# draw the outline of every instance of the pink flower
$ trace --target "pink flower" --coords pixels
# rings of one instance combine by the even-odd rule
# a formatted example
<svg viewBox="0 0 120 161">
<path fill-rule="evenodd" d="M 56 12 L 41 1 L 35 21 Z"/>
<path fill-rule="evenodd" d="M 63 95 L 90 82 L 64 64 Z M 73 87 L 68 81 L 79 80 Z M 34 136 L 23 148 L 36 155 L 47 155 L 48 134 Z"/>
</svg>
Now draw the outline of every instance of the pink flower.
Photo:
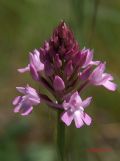
<svg viewBox="0 0 120 161">
<path fill-rule="evenodd" d="M 15 111 L 15 113 L 20 112 L 21 114 L 21 115 L 25 116 L 31 113 L 33 109 L 33 105 L 38 105 L 40 103 L 40 99 L 35 89 L 27 85 L 27 87 L 16 87 L 16 89 L 21 93 L 25 95 L 23 96 L 17 96 L 13 101 L 13 105 L 15 105 L 14 113 Z"/>
<path fill-rule="evenodd" d="M 89 65 L 97 65 L 101 62 L 99 61 L 93 61 L 93 50 L 88 49 L 84 48 L 83 48 L 81 52 L 81 55 L 85 55 L 86 57 L 85 61 L 82 67 L 83 68 L 85 68 Z"/>
<path fill-rule="evenodd" d="M 89 75 L 89 80 L 91 84 L 98 86 L 102 85 L 109 90 L 114 91 L 115 91 L 117 86 L 116 85 L 115 83 L 111 82 L 113 79 L 113 78 L 110 74 L 106 73 L 104 73 L 105 69 L 105 63 L 100 63 L 94 70 L 90 76 Z"/>
<path fill-rule="evenodd" d="M 64 106 L 65 111 L 61 117 L 62 121 L 68 126 L 70 125 L 73 119 L 74 119 L 76 127 L 79 128 L 83 126 L 85 124 L 90 125 L 92 120 L 91 117 L 84 112 L 84 109 L 90 104 L 92 97 L 89 97 L 83 101 L 82 100 L 78 93 L 79 92 L 75 92 L 70 98 L 69 102 L 64 101 L 63 104 L 63 108 Z"/>
<path fill-rule="evenodd" d="M 39 78 L 38 73 L 39 72 L 43 70 L 44 70 L 44 65 L 40 60 L 40 52 L 39 51 L 35 49 L 32 54 L 31 52 L 29 55 L 29 62 L 30 62 L 27 67 L 21 68 L 17 70 L 21 73 L 23 73 L 29 71 L 30 71 L 32 75 L 35 80 L 38 80 L 38 76 Z"/>
</svg>

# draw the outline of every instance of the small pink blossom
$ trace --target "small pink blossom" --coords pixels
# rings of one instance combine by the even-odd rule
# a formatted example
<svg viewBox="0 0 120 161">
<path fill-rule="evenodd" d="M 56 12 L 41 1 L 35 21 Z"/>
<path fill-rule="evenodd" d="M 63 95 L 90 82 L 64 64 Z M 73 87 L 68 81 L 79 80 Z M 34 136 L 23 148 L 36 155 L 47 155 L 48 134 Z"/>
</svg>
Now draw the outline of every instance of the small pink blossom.
<svg viewBox="0 0 120 161">
<path fill-rule="evenodd" d="M 30 63 L 26 66 L 28 67 L 21 68 L 17 70 L 21 73 L 22 73 L 30 71 L 34 79 L 37 80 L 39 76 L 38 77 L 38 72 L 45 70 L 44 69 L 44 65 L 40 60 L 40 52 L 39 51 L 35 49 L 33 52 L 34 53 L 29 53 L 29 61 Z"/>
<path fill-rule="evenodd" d="M 83 126 L 84 124 L 89 125 L 90 125 L 92 120 L 90 116 L 84 112 L 84 109 L 90 104 L 92 97 L 89 97 L 83 101 L 82 100 L 78 93 L 79 92 L 75 92 L 70 98 L 69 102 L 64 101 L 63 106 L 65 110 L 65 111 L 61 117 L 62 120 L 68 127 L 71 123 L 73 119 L 75 122 L 76 127 L 79 128 Z"/>
<path fill-rule="evenodd" d="M 90 76 L 89 75 L 89 80 L 91 84 L 98 86 L 102 85 L 109 90 L 114 91 L 115 91 L 117 87 L 115 83 L 112 82 L 113 78 L 110 74 L 106 73 L 104 73 L 105 69 L 105 65 L 107 64 L 103 63 L 100 63 L 94 70 Z"/>
<path fill-rule="evenodd" d="M 15 113 L 20 112 L 21 114 L 21 115 L 25 116 L 31 113 L 33 109 L 34 104 L 35 105 L 38 105 L 40 103 L 40 99 L 35 89 L 27 85 L 27 87 L 16 87 L 16 89 L 21 93 L 25 95 L 23 96 L 18 96 L 13 100 L 13 104 L 15 107 L 14 111 Z"/>
<path fill-rule="evenodd" d="M 85 61 L 82 67 L 83 68 L 85 68 L 89 65 L 97 65 L 101 62 L 99 61 L 93 61 L 93 50 L 88 49 L 84 48 L 83 48 L 81 52 L 81 55 L 85 55 L 86 57 Z"/>
</svg>

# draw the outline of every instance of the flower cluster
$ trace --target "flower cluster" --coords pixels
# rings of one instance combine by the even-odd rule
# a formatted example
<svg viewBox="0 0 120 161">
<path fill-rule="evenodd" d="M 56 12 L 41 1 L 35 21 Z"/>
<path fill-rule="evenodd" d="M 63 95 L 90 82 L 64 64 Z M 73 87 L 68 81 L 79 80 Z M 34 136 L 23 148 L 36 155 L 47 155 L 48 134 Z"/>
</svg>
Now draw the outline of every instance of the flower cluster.
<svg viewBox="0 0 120 161">
<path fill-rule="evenodd" d="M 68 127 L 74 119 L 76 128 L 81 128 L 84 124 L 89 125 L 91 124 L 92 120 L 90 116 L 84 112 L 84 109 L 91 103 L 92 97 L 89 97 L 82 101 L 81 96 L 81 91 L 88 85 L 103 86 L 109 90 L 114 91 L 116 90 L 116 84 L 112 82 L 114 78 L 110 74 L 106 73 L 105 74 L 106 62 L 94 61 L 93 58 L 93 51 L 89 49 L 84 48 L 80 50 L 78 43 L 75 39 L 73 33 L 65 23 L 66 22 L 61 22 L 57 28 L 54 31 L 50 39 L 44 43 L 43 47 L 39 49 L 35 49 L 33 52 L 29 53 L 29 64 L 25 67 L 17 70 L 21 73 L 29 72 L 34 80 L 42 84 L 44 88 L 48 90 L 54 97 L 54 101 L 46 95 L 41 93 L 40 91 L 37 91 L 28 85 L 25 87 L 17 87 L 17 90 L 25 96 L 19 96 L 14 99 L 13 104 L 15 107 L 14 112 L 19 112 L 25 116 L 31 113 L 33 107 L 43 102 L 54 109 L 62 111 L 61 119 Z"/>
</svg>

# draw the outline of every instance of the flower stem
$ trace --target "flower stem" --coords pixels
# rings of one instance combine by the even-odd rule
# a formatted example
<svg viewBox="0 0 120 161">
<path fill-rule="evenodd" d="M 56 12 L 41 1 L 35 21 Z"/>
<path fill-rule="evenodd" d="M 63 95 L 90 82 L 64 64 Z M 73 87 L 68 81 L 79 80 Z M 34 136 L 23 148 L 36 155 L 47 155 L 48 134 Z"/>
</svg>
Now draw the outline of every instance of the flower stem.
<svg viewBox="0 0 120 161">
<path fill-rule="evenodd" d="M 61 111 L 58 111 L 57 116 L 58 117 L 57 120 L 57 149 L 59 161 L 65 161 L 65 155 L 64 157 L 65 151 L 65 124 L 64 126 L 63 122 L 60 121 Z"/>
</svg>

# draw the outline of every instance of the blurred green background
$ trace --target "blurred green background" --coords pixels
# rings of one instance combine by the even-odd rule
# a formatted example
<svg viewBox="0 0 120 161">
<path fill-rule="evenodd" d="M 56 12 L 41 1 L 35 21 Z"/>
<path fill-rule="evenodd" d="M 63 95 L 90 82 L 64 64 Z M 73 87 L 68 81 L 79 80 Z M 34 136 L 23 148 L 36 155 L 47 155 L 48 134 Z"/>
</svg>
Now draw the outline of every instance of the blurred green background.
<svg viewBox="0 0 120 161">
<path fill-rule="evenodd" d="M 73 125 L 66 129 L 66 133 L 67 137 L 66 142 L 66 157 L 68 161 L 118 161 L 120 157 L 120 86 L 119 88 L 120 82 L 120 0 L 0 0 L 0 161 L 57 161 L 55 144 L 56 124 L 56 113 L 47 107 L 45 106 L 36 107 L 31 115 L 25 118 L 13 113 L 12 99 L 17 95 L 15 88 L 17 86 L 23 86 L 28 83 L 34 87 L 40 87 L 31 78 L 28 74 L 21 75 L 17 72 L 17 68 L 24 66 L 28 63 L 28 52 L 40 47 L 44 41 L 48 39 L 54 29 L 63 18 L 71 27 L 74 32 L 75 36 L 79 43 L 81 48 L 85 47 L 94 49 L 95 53 L 95 58 L 107 62 L 107 70 L 113 74 L 115 78 L 115 81 L 118 85 L 118 90 L 113 93 L 108 91 L 103 88 L 90 88 L 81 96 L 84 98 L 91 95 L 94 97 L 92 105 L 86 110 L 93 118 L 93 123 L 91 127 L 84 127 L 81 129 L 75 129 L 74 125 Z M 109 148 L 109 152 L 90 152 L 89 148 Z M 44 90 L 41 86 L 41 90 L 44 91 Z"/>
</svg>

